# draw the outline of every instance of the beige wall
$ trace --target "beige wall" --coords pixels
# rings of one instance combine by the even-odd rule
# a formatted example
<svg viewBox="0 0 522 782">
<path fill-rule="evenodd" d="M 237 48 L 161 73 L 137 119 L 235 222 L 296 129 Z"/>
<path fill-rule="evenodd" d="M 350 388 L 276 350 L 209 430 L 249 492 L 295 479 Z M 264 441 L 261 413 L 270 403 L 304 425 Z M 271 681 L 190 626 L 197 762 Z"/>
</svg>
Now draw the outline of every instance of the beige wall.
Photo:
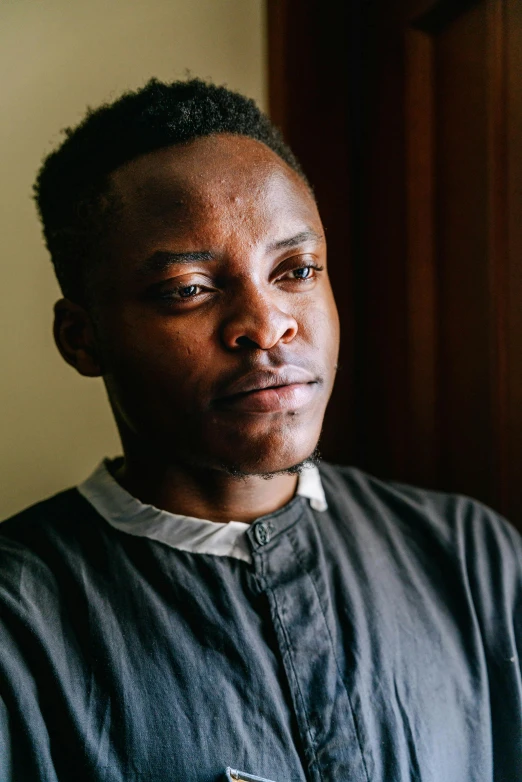
<svg viewBox="0 0 522 782">
<path fill-rule="evenodd" d="M 0 293 L 0 519 L 85 477 L 102 456 L 119 453 L 119 445 L 101 381 L 78 377 L 60 358 L 51 339 L 52 306 L 59 293 L 43 243 L 30 190 L 42 156 L 60 141 L 60 129 L 79 121 L 87 104 L 94 106 L 144 82 L 153 75 L 165 79 L 182 78 L 186 72 L 230 85 L 265 104 L 264 21 L 264 0 L 7 0 L 0 4 L 0 109 L 0 262 L 2 271 Z"/>
</svg>

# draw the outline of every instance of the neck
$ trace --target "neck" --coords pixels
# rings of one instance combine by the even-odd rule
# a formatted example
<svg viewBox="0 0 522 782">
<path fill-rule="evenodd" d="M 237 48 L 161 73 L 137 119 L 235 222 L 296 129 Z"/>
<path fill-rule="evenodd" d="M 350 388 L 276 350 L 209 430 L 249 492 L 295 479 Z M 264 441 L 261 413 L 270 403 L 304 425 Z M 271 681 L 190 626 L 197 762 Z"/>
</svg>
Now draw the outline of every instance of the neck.
<svg viewBox="0 0 522 782">
<path fill-rule="evenodd" d="M 127 491 L 142 502 L 172 513 L 206 519 L 216 522 L 226 523 L 232 520 L 249 523 L 261 516 L 274 512 L 289 502 L 295 494 L 298 479 L 296 475 L 281 473 L 267 479 L 257 475 L 237 477 L 220 470 L 200 469 L 178 464 L 167 464 L 126 454 L 123 462 L 115 472 L 114 476 Z"/>
</svg>

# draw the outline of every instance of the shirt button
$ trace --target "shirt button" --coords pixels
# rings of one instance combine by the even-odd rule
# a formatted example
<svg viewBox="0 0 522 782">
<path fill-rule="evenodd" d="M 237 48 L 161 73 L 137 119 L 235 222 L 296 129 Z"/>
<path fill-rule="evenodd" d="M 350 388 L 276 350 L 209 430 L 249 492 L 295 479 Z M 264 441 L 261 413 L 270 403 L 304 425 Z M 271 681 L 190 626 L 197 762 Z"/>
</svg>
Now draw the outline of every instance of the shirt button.
<svg viewBox="0 0 522 782">
<path fill-rule="evenodd" d="M 267 544 L 270 540 L 272 536 L 273 527 L 270 523 L 266 522 L 260 522 L 255 525 L 254 530 L 255 537 L 259 545 L 263 546 Z"/>
</svg>

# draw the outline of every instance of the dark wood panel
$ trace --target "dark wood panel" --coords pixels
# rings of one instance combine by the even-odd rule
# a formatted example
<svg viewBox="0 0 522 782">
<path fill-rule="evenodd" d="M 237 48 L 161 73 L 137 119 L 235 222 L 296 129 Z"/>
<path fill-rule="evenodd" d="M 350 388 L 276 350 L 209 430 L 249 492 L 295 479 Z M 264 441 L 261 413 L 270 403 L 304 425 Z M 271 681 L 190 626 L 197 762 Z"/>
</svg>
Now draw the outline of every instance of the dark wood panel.
<svg viewBox="0 0 522 782">
<path fill-rule="evenodd" d="M 339 6 L 314 0 L 268 0 L 270 114 L 273 120 L 281 129 L 303 166 L 314 188 L 327 234 L 330 271 L 341 319 L 342 335 L 338 380 L 326 419 L 321 447 L 325 456 L 333 460 L 354 460 L 354 428 L 353 336 L 354 330 L 353 297 L 353 255 L 351 175 L 350 123 L 358 101 L 354 98 L 351 65 L 358 62 L 358 56 L 347 57 L 354 27 L 353 9 L 347 4 Z"/>
<path fill-rule="evenodd" d="M 435 53 L 436 212 L 436 247 L 439 284 L 440 339 L 439 368 L 439 393 L 441 409 L 442 443 L 441 481 L 448 488 L 472 493 L 479 488 L 484 499 L 491 503 L 497 502 L 493 472 L 494 444 L 492 426 L 492 396 L 496 372 L 494 350 L 495 322 L 490 286 L 489 247 L 490 214 L 489 209 L 487 52 L 488 40 L 488 17 L 486 5 L 482 3 L 460 16 L 439 33 L 434 41 Z"/>
<path fill-rule="evenodd" d="M 439 0 L 435 2 L 432 1 L 428 3 L 424 3 L 422 11 L 418 9 L 411 23 L 414 28 L 425 32 L 431 35 L 436 35 L 448 30 L 452 23 L 465 16 L 466 12 L 475 8 L 477 4 L 477 0 Z"/>
<path fill-rule="evenodd" d="M 405 380 L 408 387 L 408 480 L 428 485 L 439 478 L 440 428 L 437 415 L 438 349 L 438 301 L 435 211 L 435 130 L 434 45 L 430 36 L 413 29 L 406 32 L 405 107 L 406 139 L 406 159 L 405 174 L 407 186 L 406 207 L 407 258 L 408 376 Z"/>
<path fill-rule="evenodd" d="M 355 0 L 340 10 L 308 0 L 270 0 L 273 113 L 300 156 L 316 188 L 331 247 L 332 272 L 345 333 L 341 372 L 324 440 L 326 457 L 356 464 L 376 474 L 445 490 L 468 493 L 498 508 L 522 527 L 522 492 L 519 485 L 522 459 L 522 148 L 522 5 L 517 0 Z"/>
<path fill-rule="evenodd" d="M 504 58 L 506 73 L 506 193 L 505 204 L 507 244 L 505 280 L 505 317 L 502 325 L 505 337 L 506 351 L 505 385 L 506 391 L 506 413 L 503 423 L 506 443 L 504 465 L 505 513 L 511 518 L 519 521 L 522 530 L 522 293 L 522 71 L 522 5 L 519 0 L 508 0 L 505 4 L 505 54 Z"/>
</svg>

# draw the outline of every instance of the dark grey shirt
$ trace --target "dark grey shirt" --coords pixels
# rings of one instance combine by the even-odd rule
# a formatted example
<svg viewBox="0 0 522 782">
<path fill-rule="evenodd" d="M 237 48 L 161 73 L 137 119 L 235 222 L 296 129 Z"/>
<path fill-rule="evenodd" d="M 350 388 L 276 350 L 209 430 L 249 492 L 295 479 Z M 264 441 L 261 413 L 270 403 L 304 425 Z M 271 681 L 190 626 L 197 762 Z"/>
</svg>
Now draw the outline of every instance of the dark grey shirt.
<svg viewBox="0 0 522 782">
<path fill-rule="evenodd" d="M 519 782 L 522 778 L 522 688 L 519 658 L 522 645 L 522 539 L 504 520 L 474 501 L 381 482 L 352 469 L 320 466 L 329 510 L 316 513 L 301 496 L 281 510 L 255 522 L 247 532 L 253 563 L 227 557 L 176 550 L 160 542 L 126 534 L 111 527 L 77 491 L 71 489 L 24 512 L 0 525 L 0 781 L 211 782 L 222 779 L 227 766 L 277 782 L 333 780 L 351 782 Z"/>
</svg>

